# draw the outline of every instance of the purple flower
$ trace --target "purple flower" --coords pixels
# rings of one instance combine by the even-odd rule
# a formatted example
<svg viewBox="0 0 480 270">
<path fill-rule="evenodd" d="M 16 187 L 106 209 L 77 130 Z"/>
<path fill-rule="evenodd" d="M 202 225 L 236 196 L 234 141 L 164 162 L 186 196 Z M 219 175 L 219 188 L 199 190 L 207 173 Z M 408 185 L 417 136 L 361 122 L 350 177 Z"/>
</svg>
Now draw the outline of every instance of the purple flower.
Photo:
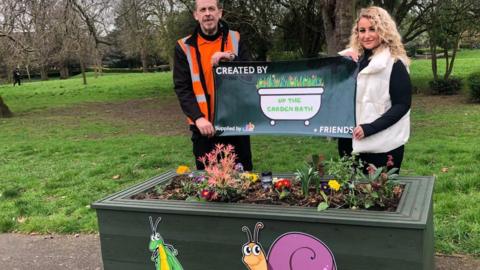
<svg viewBox="0 0 480 270">
<path fill-rule="evenodd" d="M 243 172 L 244 170 L 244 168 L 242 164 L 241 163 L 237 163 L 234 168 L 235 170 L 239 172 Z"/>
<path fill-rule="evenodd" d="M 197 183 L 201 183 L 205 181 L 206 179 L 206 177 L 202 175 L 194 177 L 193 182 Z"/>
<path fill-rule="evenodd" d="M 328 182 L 321 182 L 321 183 L 320 187 L 323 192 L 328 195 L 329 193 L 330 195 L 331 190 L 330 186 L 329 188 Z"/>
</svg>

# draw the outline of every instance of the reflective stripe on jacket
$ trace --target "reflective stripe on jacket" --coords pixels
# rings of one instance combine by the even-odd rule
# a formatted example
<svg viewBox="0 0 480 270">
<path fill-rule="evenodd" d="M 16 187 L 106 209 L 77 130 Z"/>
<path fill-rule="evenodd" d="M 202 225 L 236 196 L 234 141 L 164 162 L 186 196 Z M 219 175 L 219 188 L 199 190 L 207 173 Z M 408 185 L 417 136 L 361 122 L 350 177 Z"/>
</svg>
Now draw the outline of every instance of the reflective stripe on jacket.
<svg viewBox="0 0 480 270">
<path fill-rule="evenodd" d="M 191 76 L 193 92 L 195 93 L 196 100 L 203 115 L 211 122 L 213 121 L 214 109 L 213 98 L 208 99 L 208 93 L 207 89 L 204 89 L 201 80 L 199 64 L 200 65 L 202 64 L 198 62 L 196 48 L 187 44 L 186 41 L 191 36 L 188 36 L 179 40 L 178 39 L 178 43 L 186 55 L 189 66 Z M 240 37 L 239 33 L 235 31 L 229 30 L 228 35 L 224 49 L 226 51 L 231 51 L 237 56 L 239 52 L 239 41 Z M 194 124 L 191 118 L 187 118 L 189 124 Z M 206 103 L 210 101 L 210 104 Z"/>
</svg>

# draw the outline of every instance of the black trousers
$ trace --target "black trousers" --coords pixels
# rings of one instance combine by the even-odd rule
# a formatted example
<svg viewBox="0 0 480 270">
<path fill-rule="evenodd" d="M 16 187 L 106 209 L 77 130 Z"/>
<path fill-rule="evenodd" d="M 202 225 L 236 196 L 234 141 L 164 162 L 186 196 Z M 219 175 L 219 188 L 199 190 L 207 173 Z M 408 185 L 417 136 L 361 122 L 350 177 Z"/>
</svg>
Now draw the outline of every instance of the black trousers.
<svg viewBox="0 0 480 270">
<path fill-rule="evenodd" d="M 234 147 L 234 151 L 237 155 L 237 162 L 240 162 L 243 166 L 244 170 L 249 171 L 253 169 L 251 149 L 250 140 L 250 136 L 215 136 L 210 138 L 201 135 L 197 127 L 192 125 L 191 124 L 190 129 L 192 131 L 192 135 L 191 139 L 193 144 L 193 153 L 195 157 L 196 164 L 197 170 L 203 170 L 204 166 L 198 159 L 213 150 L 216 144 L 232 145 Z"/>
<path fill-rule="evenodd" d="M 377 167 L 385 167 L 388 160 L 387 156 L 390 155 L 393 157 L 394 167 L 399 169 L 398 173 L 400 170 L 404 155 L 404 145 L 399 147 L 388 152 L 382 153 L 360 153 L 359 157 L 365 164 L 364 172 L 367 172 L 365 167 L 369 164 L 373 164 Z M 344 138 L 338 138 L 338 151 L 340 156 L 342 157 L 346 155 L 350 156 L 352 151 L 352 139 Z"/>
<path fill-rule="evenodd" d="M 14 78 L 14 82 L 13 86 L 15 86 L 18 82 L 18 85 L 21 85 L 21 80 L 18 78 Z"/>
</svg>

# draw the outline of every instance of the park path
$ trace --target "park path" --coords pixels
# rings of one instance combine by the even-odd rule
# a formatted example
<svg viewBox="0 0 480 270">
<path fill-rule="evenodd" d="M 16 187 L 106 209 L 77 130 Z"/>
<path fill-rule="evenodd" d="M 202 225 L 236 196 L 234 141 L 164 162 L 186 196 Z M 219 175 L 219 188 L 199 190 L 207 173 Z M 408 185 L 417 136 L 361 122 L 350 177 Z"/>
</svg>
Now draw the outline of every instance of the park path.
<svg viewBox="0 0 480 270">
<path fill-rule="evenodd" d="M 39 270 L 101 270 L 102 268 L 99 236 L 94 234 L 60 235 L 31 235 L 13 234 L 10 233 L 6 234 L 0 234 L 0 269 L 19 270 L 28 270 L 32 269 Z M 442 255 L 436 255 L 436 270 L 480 270 L 480 260 L 466 256 L 456 255 L 452 256 Z"/>
</svg>

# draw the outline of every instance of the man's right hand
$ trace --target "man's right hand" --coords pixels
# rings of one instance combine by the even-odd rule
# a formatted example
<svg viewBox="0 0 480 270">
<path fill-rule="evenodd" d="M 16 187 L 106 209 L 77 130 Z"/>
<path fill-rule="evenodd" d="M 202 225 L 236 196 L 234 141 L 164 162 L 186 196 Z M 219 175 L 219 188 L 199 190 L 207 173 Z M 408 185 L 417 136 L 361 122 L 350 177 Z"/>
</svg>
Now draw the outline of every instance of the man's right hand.
<svg viewBox="0 0 480 270">
<path fill-rule="evenodd" d="M 203 117 L 202 117 L 195 120 L 195 124 L 203 136 L 211 137 L 214 135 L 215 131 L 213 126 L 212 123 Z"/>
</svg>

